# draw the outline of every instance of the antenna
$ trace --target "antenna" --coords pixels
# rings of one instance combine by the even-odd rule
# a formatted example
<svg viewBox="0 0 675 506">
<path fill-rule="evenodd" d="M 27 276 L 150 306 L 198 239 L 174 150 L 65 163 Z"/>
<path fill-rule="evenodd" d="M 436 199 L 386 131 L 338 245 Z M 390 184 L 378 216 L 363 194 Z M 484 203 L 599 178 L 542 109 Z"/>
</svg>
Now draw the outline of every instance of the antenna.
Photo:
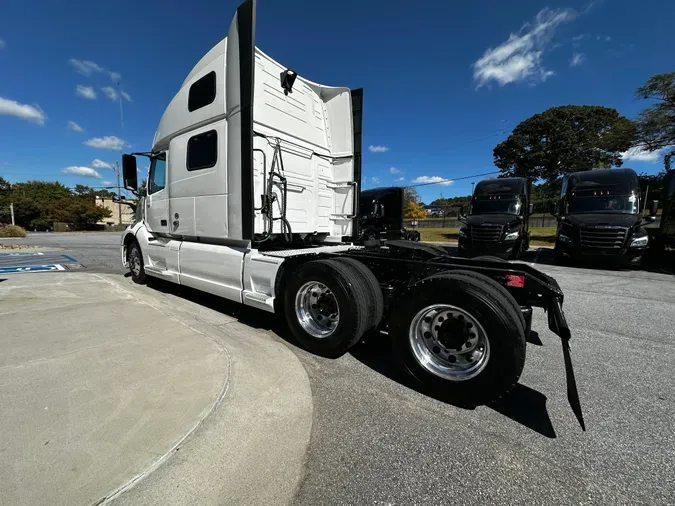
<svg viewBox="0 0 675 506">
<path fill-rule="evenodd" d="M 118 80 L 117 84 L 118 90 L 118 96 L 120 108 L 121 125 L 122 131 L 124 128 L 123 105 L 122 103 L 123 101 L 121 85 L 121 80 Z"/>
</svg>

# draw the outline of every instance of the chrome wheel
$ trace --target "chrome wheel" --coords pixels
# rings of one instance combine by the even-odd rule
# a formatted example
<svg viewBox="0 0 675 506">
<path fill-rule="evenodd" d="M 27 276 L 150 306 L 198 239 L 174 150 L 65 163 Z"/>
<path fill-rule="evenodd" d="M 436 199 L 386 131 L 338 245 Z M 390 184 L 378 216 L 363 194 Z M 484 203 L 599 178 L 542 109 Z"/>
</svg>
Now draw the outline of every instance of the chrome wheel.
<svg viewBox="0 0 675 506">
<path fill-rule="evenodd" d="M 137 246 L 132 245 L 129 252 L 129 264 L 131 272 L 134 276 L 139 276 L 141 272 L 141 263 L 140 252 Z"/>
<path fill-rule="evenodd" d="M 423 308 L 414 317 L 409 328 L 409 344 L 418 363 L 429 372 L 441 378 L 452 381 L 463 381 L 471 379 L 481 373 L 489 361 L 490 345 L 485 330 L 471 314 L 455 306 L 443 304 L 438 304 Z"/>
<path fill-rule="evenodd" d="M 340 313 L 336 298 L 329 288 L 321 282 L 311 281 L 306 283 L 297 291 L 295 299 L 295 311 L 298 321 L 302 327 L 307 333 L 316 338 L 326 338 L 333 334 L 339 322 Z"/>
</svg>

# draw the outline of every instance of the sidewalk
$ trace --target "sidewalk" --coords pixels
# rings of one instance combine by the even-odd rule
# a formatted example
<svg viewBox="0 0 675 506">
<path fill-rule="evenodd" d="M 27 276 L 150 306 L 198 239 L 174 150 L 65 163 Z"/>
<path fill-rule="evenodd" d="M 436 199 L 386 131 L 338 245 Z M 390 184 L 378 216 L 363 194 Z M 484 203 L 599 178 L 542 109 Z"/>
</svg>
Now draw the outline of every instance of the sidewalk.
<svg viewBox="0 0 675 506">
<path fill-rule="evenodd" d="M 302 475 L 302 465 L 311 427 L 311 394 L 304 370 L 288 347 L 267 339 L 228 316 L 203 308 L 185 306 L 189 303 L 146 287 L 138 287 L 121 276 L 58 272 L 0 276 L 0 316 L 3 328 L 0 338 L 0 505 L 92 505 L 115 499 L 130 504 L 204 504 L 229 502 L 248 505 L 276 490 L 279 503 L 289 502 Z M 181 465 L 180 488 L 161 483 L 162 473 Z M 234 466 L 212 470 L 223 458 Z M 215 426 L 222 434 L 206 435 Z"/>
</svg>

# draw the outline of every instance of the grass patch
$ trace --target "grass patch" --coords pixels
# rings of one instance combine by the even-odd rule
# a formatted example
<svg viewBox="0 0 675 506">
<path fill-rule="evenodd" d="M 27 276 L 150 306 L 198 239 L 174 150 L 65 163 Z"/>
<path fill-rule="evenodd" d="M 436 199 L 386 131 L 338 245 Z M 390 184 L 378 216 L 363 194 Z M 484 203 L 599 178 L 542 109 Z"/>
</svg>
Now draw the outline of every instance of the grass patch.
<svg viewBox="0 0 675 506">
<path fill-rule="evenodd" d="M 422 228 L 418 229 L 421 236 L 421 241 L 430 242 L 453 242 L 458 240 L 458 236 L 459 228 Z M 556 227 L 530 227 L 531 241 L 531 245 L 551 245 L 555 243 Z"/>
<path fill-rule="evenodd" d="M 5 238 L 16 237 L 21 238 L 26 237 L 26 231 L 22 228 L 18 226 L 12 225 L 0 225 L 0 238 Z"/>
</svg>

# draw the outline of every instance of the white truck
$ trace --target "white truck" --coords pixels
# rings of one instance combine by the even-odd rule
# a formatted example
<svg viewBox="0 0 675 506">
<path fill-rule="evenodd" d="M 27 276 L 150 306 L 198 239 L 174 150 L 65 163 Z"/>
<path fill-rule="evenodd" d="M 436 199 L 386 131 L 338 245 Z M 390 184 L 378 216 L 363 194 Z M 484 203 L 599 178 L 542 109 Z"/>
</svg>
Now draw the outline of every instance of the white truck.
<svg viewBox="0 0 675 506">
<path fill-rule="evenodd" d="M 122 261 L 138 284 L 151 275 L 282 316 L 301 345 L 322 356 L 336 357 L 346 352 L 368 332 L 380 332 L 383 342 L 389 341 L 402 364 L 422 386 L 454 403 L 475 405 L 503 397 L 515 386 L 523 369 L 533 305 L 547 309 L 550 329 L 562 338 L 570 403 L 583 428 L 583 421 L 572 369 L 568 343 L 570 335 L 562 310 L 563 294 L 554 279 L 525 264 L 455 258 L 445 248 L 408 241 L 384 241 L 364 247 L 354 244 L 360 236 L 358 210 L 361 156 L 362 91 L 313 83 L 270 58 L 255 46 L 255 0 L 247 0 L 238 7 L 226 37 L 196 63 L 162 116 L 150 152 L 123 155 L 124 187 L 137 191 L 137 155 L 150 158 L 147 192 L 137 222 L 122 235 Z"/>
</svg>

